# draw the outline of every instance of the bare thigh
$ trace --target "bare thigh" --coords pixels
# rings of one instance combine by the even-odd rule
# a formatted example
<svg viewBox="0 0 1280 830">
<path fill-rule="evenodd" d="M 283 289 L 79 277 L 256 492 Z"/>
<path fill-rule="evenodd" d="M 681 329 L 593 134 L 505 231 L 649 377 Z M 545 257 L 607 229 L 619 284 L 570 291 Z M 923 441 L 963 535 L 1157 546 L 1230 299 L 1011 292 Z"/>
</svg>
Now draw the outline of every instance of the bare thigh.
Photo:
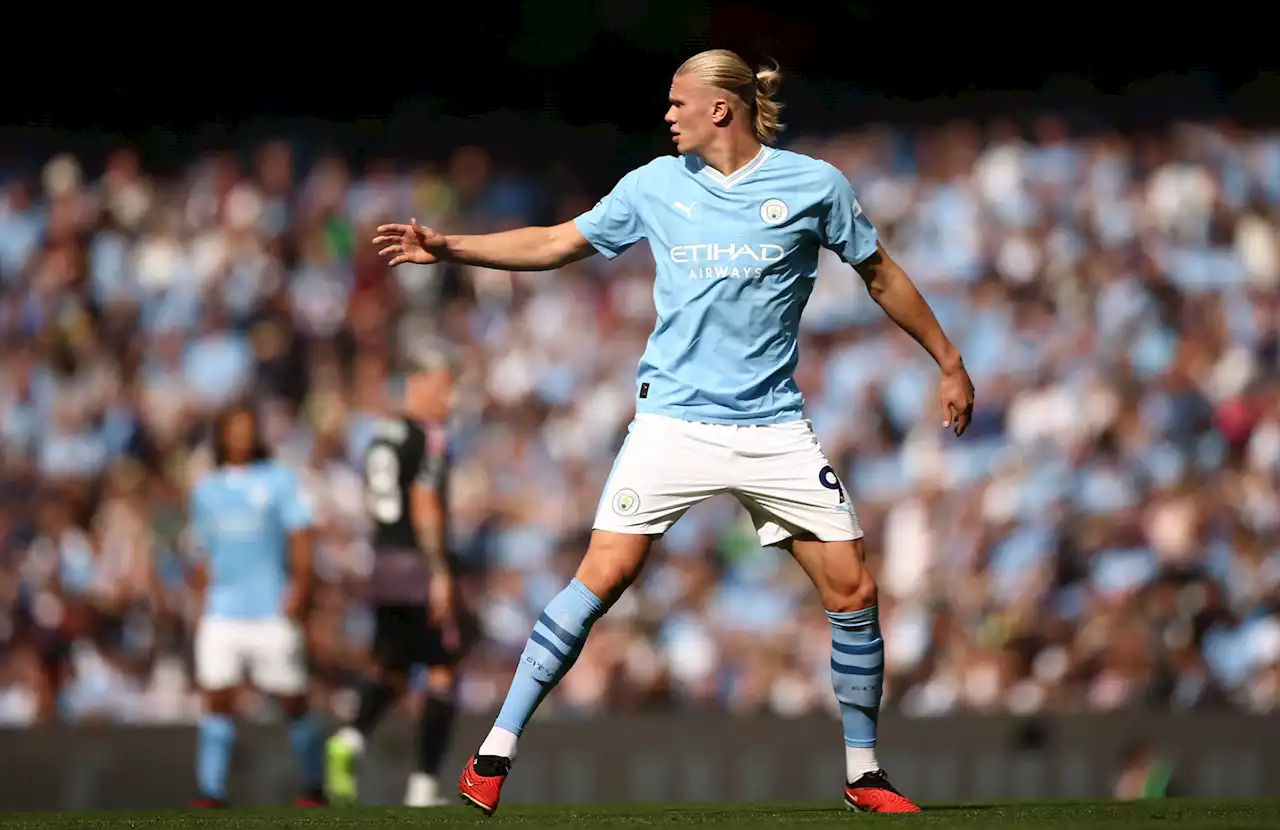
<svg viewBox="0 0 1280 830">
<path fill-rule="evenodd" d="M 877 586 L 866 567 L 863 539 L 832 541 L 822 541 L 811 536 L 805 535 L 784 540 L 778 545 L 788 551 L 811 579 L 826 610 L 836 612 L 850 612 L 870 607 L 877 603 Z"/>
<path fill-rule="evenodd" d="M 634 581 L 641 571 L 657 536 L 621 533 L 597 529 L 593 531 L 588 549 L 574 576 L 608 606 L 612 604 Z"/>
</svg>

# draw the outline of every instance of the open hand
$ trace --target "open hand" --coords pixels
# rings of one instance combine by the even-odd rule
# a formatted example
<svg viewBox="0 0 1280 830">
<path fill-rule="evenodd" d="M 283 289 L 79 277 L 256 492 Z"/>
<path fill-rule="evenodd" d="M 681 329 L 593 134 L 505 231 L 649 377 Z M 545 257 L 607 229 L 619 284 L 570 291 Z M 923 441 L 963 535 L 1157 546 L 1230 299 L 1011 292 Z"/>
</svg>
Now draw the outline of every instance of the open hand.
<svg viewBox="0 0 1280 830">
<path fill-rule="evenodd" d="M 421 226 L 415 218 L 408 224 L 392 224 L 382 225 L 377 228 L 379 234 L 371 241 L 376 245 L 386 245 L 379 252 L 380 256 L 393 256 L 389 264 L 392 268 L 403 263 L 431 264 L 446 259 L 447 249 L 446 237 L 430 228 Z"/>
</svg>

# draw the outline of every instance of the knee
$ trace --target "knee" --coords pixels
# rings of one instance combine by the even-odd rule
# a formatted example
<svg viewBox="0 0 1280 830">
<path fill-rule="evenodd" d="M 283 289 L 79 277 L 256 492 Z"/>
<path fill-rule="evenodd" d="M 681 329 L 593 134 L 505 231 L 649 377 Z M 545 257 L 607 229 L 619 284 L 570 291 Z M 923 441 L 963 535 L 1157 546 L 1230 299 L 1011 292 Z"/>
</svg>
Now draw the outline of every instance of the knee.
<svg viewBox="0 0 1280 830">
<path fill-rule="evenodd" d="M 378 666 L 375 670 L 377 683 L 390 689 L 393 693 L 398 694 L 404 690 L 408 684 L 408 677 L 406 671 L 398 666 Z"/>
<path fill-rule="evenodd" d="M 877 595 L 876 582 L 863 570 L 863 578 L 837 589 L 830 590 L 828 597 L 823 597 L 823 605 L 829 611 L 834 611 L 838 614 L 846 614 L 851 611 L 858 611 L 874 606 L 879 600 Z"/>
<path fill-rule="evenodd" d="M 598 532 L 593 536 L 587 553 L 574 576 L 607 605 L 615 601 L 635 579 L 642 565 L 650 544 L 650 537 L 639 537 L 622 534 L 605 534 Z"/>
<path fill-rule="evenodd" d="M 428 696 L 434 699 L 447 699 L 453 696 L 456 679 L 455 671 L 451 667 L 441 666 L 435 666 L 428 669 L 426 680 Z"/>
<path fill-rule="evenodd" d="M 288 718 L 295 720 L 302 718 L 309 714 L 309 700 L 306 694 L 300 695 L 292 695 L 281 697 L 279 701 L 281 709 Z"/>
<path fill-rule="evenodd" d="M 204 696 L 206 710 L 209 714 L 230 716 L 234 714 L 235 706 L 235 688 L 227 688 L 207 691 Z"/>
<path fill-rule="evenodd" d="M 878 603 L 878 589 L 873 577 L 865 567 L 861 567 L 844 579 L 828 581 L 822 600 L 826 610 L 838 613 L 845 613 L 857 611 L 871 607 Z"/>
</svg>

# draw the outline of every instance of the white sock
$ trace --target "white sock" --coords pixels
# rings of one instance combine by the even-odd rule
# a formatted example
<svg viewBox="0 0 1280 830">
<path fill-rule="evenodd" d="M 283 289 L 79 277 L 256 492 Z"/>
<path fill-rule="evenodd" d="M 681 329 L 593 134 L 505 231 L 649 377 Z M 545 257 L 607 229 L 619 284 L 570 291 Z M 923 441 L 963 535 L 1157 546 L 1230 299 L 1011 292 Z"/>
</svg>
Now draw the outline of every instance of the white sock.
<svg viewBox="0 0 1280 830">
<path fill-rule="evenodd" d="M 848 783 L 853 783 L 864 774 L 874 772 L 880 769 L 873 746 L 867 748 L 846 746 L 845 750 L 846 758 L 846 775 Z"/>
<path fill-rule="evenodd" d="M 436 806 L 442 803 L 439 793 L 438 781 L 434 777 L 419 771 L 411 774 L 409 778 L 404 801 L 406 807 L 427 807 Z"/>
<path fill-rule="evenodd" d="M 506 757 L 514 760 L 518 739 L 517 735 L 500 727 L 494 726 L 477 752 L 478 755 Z"/>
<path fill-rule="evenodd" d="M 362 756 L 365 750 L 365 743 L 364 736 L 352 726 L 346 726 L 339 730 L 336 737 L 350 748 L 356 756 Z"/>
</svg>

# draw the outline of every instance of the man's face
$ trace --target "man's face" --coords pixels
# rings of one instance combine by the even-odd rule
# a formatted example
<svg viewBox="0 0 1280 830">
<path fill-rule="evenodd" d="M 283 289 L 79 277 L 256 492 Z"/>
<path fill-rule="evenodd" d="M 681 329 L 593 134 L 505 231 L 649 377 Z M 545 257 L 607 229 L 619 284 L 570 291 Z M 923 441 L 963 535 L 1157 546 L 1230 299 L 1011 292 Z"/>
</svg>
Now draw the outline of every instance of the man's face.
<svg viewBox="0 0 1280 830">
<path fill-rule="evenodd" d="M 452 400 L 452 377 L 450 372 L 444 369 L 416 373 L 410 380 L 411 406 L 419 416 L 431 420 L 443 420 L 448 414 Z"/>
<path fill-rule="evenodd" d="M 256 431 L 256 423 L 255 416 L 250 411 L 236 411 L 227 421 L 224 427 L 224 441 L 227 452 L 230 457 L 237 460 L 247 459 L 251 454 L 255 443 Z"/>
<path fill-rule="evenodd" d="M 729 104 L 726 96 L 723 92 L 703 83 L 690 73 L 674 77 L 669 94 L 670 106 L 665 119 L 670 125 L 676 147 L 681 154 L 698 153 L 707 146 L 714 135 L 718 125 L 728 113 Z"/>
</svg>

